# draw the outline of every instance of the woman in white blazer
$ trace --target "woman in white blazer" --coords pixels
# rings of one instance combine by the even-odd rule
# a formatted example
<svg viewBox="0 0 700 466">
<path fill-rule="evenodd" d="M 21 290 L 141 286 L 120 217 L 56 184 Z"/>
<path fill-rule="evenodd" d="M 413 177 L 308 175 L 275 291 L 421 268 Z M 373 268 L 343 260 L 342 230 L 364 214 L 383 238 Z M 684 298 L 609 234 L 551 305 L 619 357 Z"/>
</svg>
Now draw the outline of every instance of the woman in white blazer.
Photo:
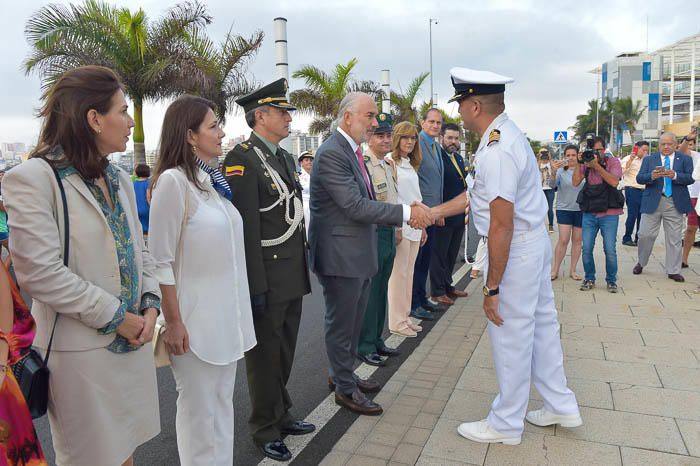
<svg viewBox="0 0 700 466">
<path fill-rule="evenodd" d="M 88 66 L 66 72 L 52 87 L 41 111 L 43 122 L 38 144 L 30 159 L 7 173 L 3 182 L 3 195 L 11 227 L 10 248 L 19 285 L 33 298 L 32 310 L 37 326 L 35 346 L 45 351 L 55 322 L 55 331 L 49 363 L 50 383 L 48 411 L 57 465 L 132 465 L 135 448 L 158 434 L 160 427 L 154 359 L 150 343 L 160 303 L 160 290 L 154 276 L 154 264 L 144 245 L 132 183 L 128 174 L 108 162 L 107 154 L 124 151 L 134 122 L 128 113 L 122 85 L 116 74 L 107 68 Z M 69 245 L 68 266 L 63 266 L 64 214 L 59 188 L 48 159 L 58 172 L 66 194 L 69 223 Z"/>
<path fill-rule="evenodd" d="M 168 107 L 164 118 L 159 149 L 160 155 L 154 177 L 149 224 L 149 246 L 156 262 L 156 274 L 162 290 L 165 323 L 164 342 L 171 356 L 172 368 L 178 394 L 176 421 L 178 450 L 182 466 L 211 465 L 229 466 L 233 464 L 234 428 L 233 399 L 237 361 L 256 344 L 244 253 L 242 219 L 232 202 L 230 188 L 219 171 L 207 164 L 222 153 L 221 143 L 225 135 L 214 113 L 215 105 L 206 99 L 187 95 L 179 98 Z"/>
</svg>

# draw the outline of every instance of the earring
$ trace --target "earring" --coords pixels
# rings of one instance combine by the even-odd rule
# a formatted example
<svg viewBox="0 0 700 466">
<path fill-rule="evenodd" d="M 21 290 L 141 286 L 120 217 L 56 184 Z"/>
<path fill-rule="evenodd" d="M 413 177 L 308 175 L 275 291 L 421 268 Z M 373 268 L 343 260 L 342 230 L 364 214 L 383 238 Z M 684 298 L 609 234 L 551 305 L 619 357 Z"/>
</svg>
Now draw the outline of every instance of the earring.
<svg viewBox="0 0 700 466">
<path fill-rule="evenodd" d="M 194 145 L 192 145 L 192 150 L 194 155 L 195 154 L 196 156 L 197 151 L 197 147 Z"/>
<path fill-rule="evenodd" d="M 101 130 L 102 129 L 98 128 L 96 129 L 95 130 L 95 131 L 97 134 L 101 134 Z"/>
</svg>

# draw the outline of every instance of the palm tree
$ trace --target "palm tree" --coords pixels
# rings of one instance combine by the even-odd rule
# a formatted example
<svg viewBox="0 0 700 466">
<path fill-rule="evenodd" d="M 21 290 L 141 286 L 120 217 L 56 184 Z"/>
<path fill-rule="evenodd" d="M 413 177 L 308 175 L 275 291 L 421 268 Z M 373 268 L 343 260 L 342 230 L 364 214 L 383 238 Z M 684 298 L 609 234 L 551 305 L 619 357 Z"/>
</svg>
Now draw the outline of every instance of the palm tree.
<svg viewBox="0 0 700 466">
<path fill-rule="evenodd" d="M 633 139 L 637 124 L 643 115 L 646 109 L 638 99 L 634 104 L 630 97 L 626 97 L 615 100 L 613 104 L 613 111 L 617 128 L 623 132 L 626 128 L 629 132 L 630 136 L 630 141 L 634 143 Z"/>
<path fill-rule="evenodd" d="M 291 75 L 296 79 L 303 79 L 307 87 L 290 93 L 290 102 L 296 106 L 301 113 L 315 115 L 309 127 L 309 133 L 322 135 L 324 139 L 330 134 L 330 129 L 339 107 L 341 101 L 348 93 L 356 91 L 368 93 L 375 99 L 381 95 L 381 87 L 373 81 L 357 81 L 352 79 L 352 71 L 359 61 L 353 57 L 347 64 L 337 64 L 331 75 L 313 65 L 305 65 Z"/>
<path fill-rule="evenodd" d="M 409 85 L 405 92 L 391 92 L 390 99 L 393 110 L 395 121 L 409 121 L 413 123 L 417 123 L 419 118 L 418 111 L 414 105 L 414 102 L 420 89 L 429 75 L 428 71 L 418 75 Z"/>
<path fill-rule="evenodd" d="M 588 108 L 585 114 L 577 115 L 576 122 L 571 128 L 574 132 L 575 136 L 578 141 L 584 141 L 587 134 L 595 134 L 596 126 L 596 112 L 598 112 L 598 135 L 608 140 L 610 135 L 611 115 L 611 109 L 613 105 L 609 99 L 605 98 L 599 110 L 597 100 L 590 100 L 588 103 Z"/>
<path fill-rule="evenodd" d="M 234 106 L 235 100 L 240 96 L 253 91 L 253 84 L 245 74 L 247 68 L 248 60 L 258 52 L 264 37 L 263 31 L 257 30 L 248 38 L 233 34 L 230 29 L 225 38 L 218 48 L 208 36 L 199 32 L 187 35 L 185 41 L 191 49 L 190 53 L 195 59 L 197 68 L 205 72 L 208 77 L 206 86 L 188 91 L 213 101 L 217 106 L 216 114 L 220 122 L 225 123 L 227 114 Z"/>
<path fill-rule="evenodd" d="M 121 77 L 134 107 L 134 163 L 145 163 L 145 153 L 143 123 L 143 103 L 147 100 L 158 100 L 209 86 L 212 79 L 199 66 L 187 41 L 189 37 L 202 36 L 204 28 L 213 21 L 205 6 L 195 0 L 171 6 L 157 22 L 150 22 L 142 8 L 134 12 L 126 8 L 118 8 L 98 0 L 87 0 L 81 5 L 66 5 L 52 4 L 43 7 L 30 18 L 25 27 L 25 35 L 33 50 L 24 63 L 25 73 L 37 72 L 42 78 L 45 91 L 66 71 L 84 65 L 103 65 L 115 70 Z"/>
</svg>

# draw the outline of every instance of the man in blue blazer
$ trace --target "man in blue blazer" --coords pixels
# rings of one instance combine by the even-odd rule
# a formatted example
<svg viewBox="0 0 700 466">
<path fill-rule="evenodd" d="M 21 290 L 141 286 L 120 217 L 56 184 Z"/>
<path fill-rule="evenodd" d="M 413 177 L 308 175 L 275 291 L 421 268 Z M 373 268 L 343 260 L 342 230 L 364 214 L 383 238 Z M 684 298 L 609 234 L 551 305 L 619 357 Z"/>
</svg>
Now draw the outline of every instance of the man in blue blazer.
<svg viewBox="0 0 700 466">
<path fill-rule="evenodd" d="M 647 264 L 662 221 L 664 226 L 666 255 L 665 266 L 669 278 L 677 282 L 684 282 L 684 278 L 681 274 L 683 216 L 693 210 L 687 186 L 693 183 L 693 162 L 690 156 L 675 151 L 677 143 L 674 133 L 666 132 L 661 137 L 659 141 L 660 152 L 649 156 L 644 159 L 636 179 L 638 183 L 646 185 L 642 198 L 641 210 L 642 214 L 639 231 L 638 252 L 638 261 L 633 270 L 633 274 L 640 274 Z"/>
</svg>

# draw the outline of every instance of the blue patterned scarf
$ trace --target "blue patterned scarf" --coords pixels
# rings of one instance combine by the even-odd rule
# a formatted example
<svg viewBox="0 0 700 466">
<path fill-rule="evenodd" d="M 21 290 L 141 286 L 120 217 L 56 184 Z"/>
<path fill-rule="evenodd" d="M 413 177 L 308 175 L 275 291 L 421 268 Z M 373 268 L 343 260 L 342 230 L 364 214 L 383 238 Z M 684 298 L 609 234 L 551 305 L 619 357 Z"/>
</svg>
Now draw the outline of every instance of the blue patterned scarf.
<svg viewBox="0 0 700 466">
<path fill-rule="evenodd" d="M 230 201 L 232 198 L 232 193 L 228 184 L 219 170 L 213 168 L 197 157 L 195 157 L 196 162 L 199 168 L 206 172 L 210 177 L 211 183 L 215 190 Z"/>
</svg>

